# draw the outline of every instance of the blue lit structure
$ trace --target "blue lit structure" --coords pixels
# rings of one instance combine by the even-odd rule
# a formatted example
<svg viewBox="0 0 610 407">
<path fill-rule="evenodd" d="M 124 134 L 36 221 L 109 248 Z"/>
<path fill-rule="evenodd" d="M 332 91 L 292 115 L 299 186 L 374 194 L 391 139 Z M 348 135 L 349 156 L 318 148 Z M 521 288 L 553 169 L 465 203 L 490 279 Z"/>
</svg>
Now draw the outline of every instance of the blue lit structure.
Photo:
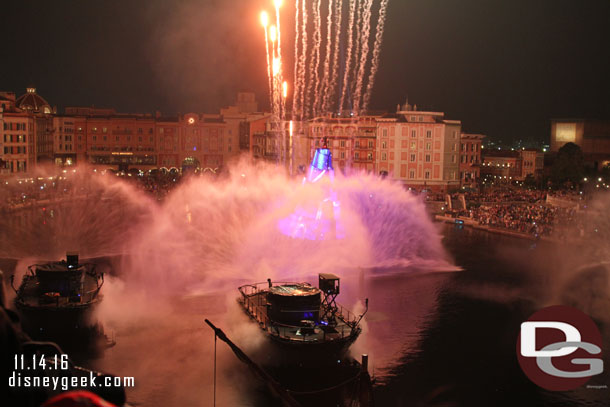
<svg viewBox="0 0 610 407">
<path fill-rule="evenodd" d="M 324 174 L 328 174 L 333 180 L 334 176 L 334 170 L 332 166 L 332 155 L 331 151 L 327 148 L 318 148 L 315 152 L 312 162 L 311 162 L 308 175 L 307 180 L 312 183 L 318 181 Z"/>
<path fill-rule="evenodd" d="M 340 204 L 337 198 L 336 193 L 329 187 L 325 197 L 317 206 L 312 206 L 308 208 L 301 207 L 297 207 L 293 213 L 286 218 L 282 219 L 278 222 L 278 227 L 283 234 L 295 238 L 314 240 L 322 240 L 345 237 L 344 230 L 339 222 L 340 214 Z M 332 153 L 324 144 L 324 148 L 317 148 L 311 163 L 307 177 L 302 182 L 316 183 L 324 177 L 329 177 L 331 182 L 334 181 L 334 170 L 332 166 Z"/>
</svg>

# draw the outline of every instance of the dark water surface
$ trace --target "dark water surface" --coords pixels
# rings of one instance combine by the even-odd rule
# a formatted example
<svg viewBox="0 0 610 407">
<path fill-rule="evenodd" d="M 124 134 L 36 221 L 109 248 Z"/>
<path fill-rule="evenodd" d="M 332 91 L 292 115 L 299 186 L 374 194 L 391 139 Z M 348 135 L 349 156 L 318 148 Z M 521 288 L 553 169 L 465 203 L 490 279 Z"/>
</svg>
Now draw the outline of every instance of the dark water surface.
<svg viewBox="0 0 610 407">
<path fill-rule="evenodd" d="M 559 247 L 490 234 L 472 229 L 462 229 L 447 225 L 442 227 L 445 246 L 463 270 L 423 283 L 421 278 L 376 279 L 369 282 L 376 296 L 388 295 L 387 313 L 393 313 L 392 324 L 406 331 L 403 325 L 412 323 L 412 306 L 423 302 L 430 303 L 429 294 L 424 287 L 434 286 L 435 297 L 432 306 L 420 316 L 415 340 L 405 335 L 403 348 L 395 353 L 395 364 L 376 389 L 376 403 L 383 406 L 610 406 L 610 392 L 608 388 L 596 389 L 583 387 L 571 392 L 549 392 L 537 387 L 522 373 L 516 357 L 516 343 L 521 323 L 537 310 L 547 305 L 560 304 L 575 306 L 593 317 L 602 331 L 605 366 L 609 366 L 610 339 L 607 324 L 609 294 L 606 269 L 600 273 L 578 270 L 581 260 L 561 253 L 578 248 Z M 591 379 L 589 385 L 610 386 L 610 376 L 607 371 Z M 589 282 L 595 278 L 606 285 L 591 286 Z M 411 286 L 402 296 L 404 286 Z M 370 323 L 373 331 L 378 323 Z M 377 340 L 383 344 L 383 335 Z M 422 278 L 430 280 L 430 274 Z M 379 303 L 376 297 L 371 303 Z"/>
<path fill-rule="evenodd" d="M 596 259 L 583 257 L 584 248 L 555 246 L 491 234 L 471 229 L 438 224 L 445 247 L 461 271 L 454 272 L 407 270 L 390 273 L 369 272 L 343 282 L 340 302 L 351 307 L 359 299 L 369 298 L 370 304 L 362 335 L 351 350 L 357 359 L 363 352 L 370 355 L 370 371 L 376 378 L 375 392 L 376 406 L 610 406 L 610 323 L 610 288 L 607 269 L 582 269 L 583 264 L 594 263 Z M 137 387 L 127 390 L 128 398 L 135 406 L 212 406 L 214 341 L 212 331 L 204 325 L 203 318 L 209 318 L 222 328 L 245 350 L 254 354 L 265 351 L 263 335 L 237 307 L 236 291 L 190 295 L 156 309 L 148 302 L 140 307 L 137 297 L 105 312 L 107 322 L 116 334 L 117 345 L 106 352 L 103 358 L 94 360 L 83 359 L 80 363 L 117 375 L 135 377 Z M 534 385 L 522 372 L 517 362 L 516 345 L 520 324 L 538 309 L 555 304 L 572 305 L 590 315 L 600 327 L 604 341 L 602 348 L 606 371 L 590 380 L 588 385 L 607 386 L 600 389 L 583 387 L 571 392 L 548 392 Z M 277 404 L 222 342 L 217 342 L 217 406 L 264 406 Z M 118 294 L 124 299 L 131 294 L 110 283 L 104 295 L 109 306 Z"/>
</svg>

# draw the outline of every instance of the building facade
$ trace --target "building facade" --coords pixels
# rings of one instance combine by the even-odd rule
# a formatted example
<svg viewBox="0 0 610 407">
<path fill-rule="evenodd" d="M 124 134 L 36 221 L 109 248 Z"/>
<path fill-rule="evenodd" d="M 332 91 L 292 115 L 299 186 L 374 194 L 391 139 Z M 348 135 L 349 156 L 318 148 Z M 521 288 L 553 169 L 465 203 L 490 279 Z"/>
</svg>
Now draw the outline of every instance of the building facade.
<svg viewBox="0 0 610 407">
<path fill-rule="evenodd" d="M 557 153 L 560 148 L 567 143 L 571 142 L 577 145 L 582 149 L 585 165 L 595 170 L 599 170 L 610 165 L 610 121 L 575 119 L 557 119 L 551 121 L 551 138 L 550 149 L 551 153 Z"/>
<path fill-rule="evenodd" d="M 481 157 L 482 142 L 485 136 L 478 134 L 472 134 L 462 133 L 460 136 L 460 181 L 462 186 L 476 186 L 480 179 Z"/>
<path fill-rule="evenodd" d="M 459 169 L 461 122 L 456 120 L 446 120 L 443 112 L 434 112 L 420 111 L 406 103 L 396 114 L 384 116 L 378 119 L 377 138 L 377 159 L 376 168 L 378 173 L 386 174 L 392 178 L 401 181 L 404 185 L 417 190 L 435 190 L 446 191 L 460 186 Z"/>
</svg>

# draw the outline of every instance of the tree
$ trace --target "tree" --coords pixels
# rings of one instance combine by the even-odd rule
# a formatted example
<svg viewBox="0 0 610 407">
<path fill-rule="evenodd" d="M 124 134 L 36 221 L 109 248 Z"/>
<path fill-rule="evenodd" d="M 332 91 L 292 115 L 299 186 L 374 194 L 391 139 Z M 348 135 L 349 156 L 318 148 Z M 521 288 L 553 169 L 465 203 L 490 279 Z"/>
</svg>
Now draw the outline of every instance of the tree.
<svg viewBox="0 0 610 407">
<path fill-rule="evenodd" d="M 527 174 L 527 175 L 524 180 L 524 185 L 531 188 L 536 187 L 537 183 L 537 181 L 533 174 Z"/>
<path fill-rule="evenodd" d="M 562 185 L 570 181 L 573 184 L 578 184 L 582 181 L 584 173 L 584 160 L 581 148 L 577 145 L 570 142 L 561 147 L 558 152 L 552 167 L 551 179 L 555 185 Z"/>
</svg>

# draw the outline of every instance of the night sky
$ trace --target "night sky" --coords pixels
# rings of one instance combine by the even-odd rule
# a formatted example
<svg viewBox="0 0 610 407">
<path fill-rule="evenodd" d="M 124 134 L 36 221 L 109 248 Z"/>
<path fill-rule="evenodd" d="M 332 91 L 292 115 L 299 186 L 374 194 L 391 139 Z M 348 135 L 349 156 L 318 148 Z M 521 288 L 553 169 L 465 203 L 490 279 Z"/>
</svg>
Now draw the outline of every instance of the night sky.
<svg viewBox="0 0 610 407">
<path fill-rule="evenodd" d="M 447 118 L 462 120 L 464 132 L 484 133 L 492 140 L 548 140 L 551 118 L 576 117 L 610 119 L 610 0 L 390 0 L 380 67 L 370 108 L 393 111 L 406 97 L 419 108 L 444 111 Z M 271 0 L 40 0 L 2 1 L 0 9 L 0 89 L 23 93 L 27 84 L 34 84 L 42 96 L 61 110 L 66 106 L 89 105 L 112 107 L 122 112 L 151 112 L 159 110 L 166 114 L 197 112 L 217 112 L 220 107 L 231 104 L 238 90 L 254 90 L 263 108 L 267 101 L 266 72 L 263 35 L 258 18 L 261 9 L 272 10 Z M 294 10 L 292 1 L 285 0 L 282 25 L 284 54 L 292 55 Z"/>
</svg>

